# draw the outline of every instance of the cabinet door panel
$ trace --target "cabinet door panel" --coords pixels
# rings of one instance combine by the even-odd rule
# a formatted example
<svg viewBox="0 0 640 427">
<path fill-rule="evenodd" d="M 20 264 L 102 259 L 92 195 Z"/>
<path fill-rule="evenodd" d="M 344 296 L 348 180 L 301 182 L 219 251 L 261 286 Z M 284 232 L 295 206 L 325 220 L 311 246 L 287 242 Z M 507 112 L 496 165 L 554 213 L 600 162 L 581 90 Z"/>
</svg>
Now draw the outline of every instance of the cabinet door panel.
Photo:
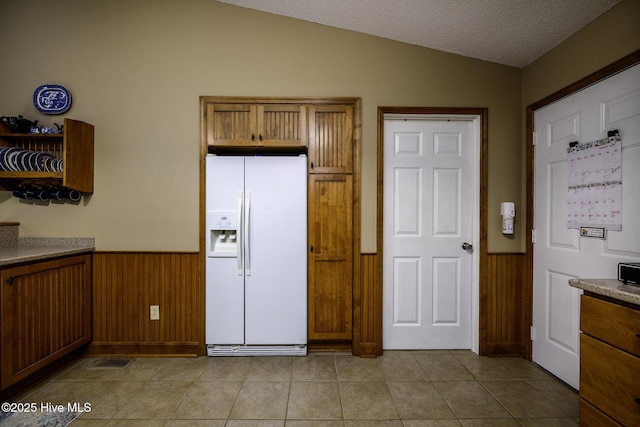
<svg viewBox="0 0 640 427">
<path fill-rule="evenodd" d="M 313 307 L 310 311 L 314 314 L 310 317 L 312 321 L 313 339 L 351 339 L 351 295 L 352 291 L 348 277 L 352 273 L 348 270 L 347 262 L 342 259 L 333 260 L 325 259 L 316 259 L 314 263 L 314 293 L 309 300 Z"/>
<path fill-rule="evenodd" d="M 207 142 L 208 146 L 231 147 L 244 147 L 257 145 L 257 125 L 256 120 L 257 106 L 249 104 L 207 104 L 206 112 Z"/>
<path fill-rule="evenodd" d="M 20 266 L 0 271 L 1 285 L 2 331 L 2 388 L 17 382 L 64 355 L 90 341 L 91 327 L 91 255 L 86 255 Z"/>
<path fill-rule="evenodd" d="M 352 226 L 353 222 L 352 175 L 319 175 L 310 175 L 309 201 L 309 340 L 349 340 L 352 336 L 352 311 L 353 231 Z"/>
<path fill-rule="evenodd" d="M 265 105 L 258 105 L 257 109 L 258 137 L 258 145 L 266 147 L 307 147 L 307 117 L 306 106 L 293 104 L 267 104 Z"/>
<path fill-rule="evenodd" d="M 309 109 L 309 155 L 311 164 L 310 173 L 351 173 L 353 169 L 353 106 L 347 105 L 311 105 Z"/>
</svg>

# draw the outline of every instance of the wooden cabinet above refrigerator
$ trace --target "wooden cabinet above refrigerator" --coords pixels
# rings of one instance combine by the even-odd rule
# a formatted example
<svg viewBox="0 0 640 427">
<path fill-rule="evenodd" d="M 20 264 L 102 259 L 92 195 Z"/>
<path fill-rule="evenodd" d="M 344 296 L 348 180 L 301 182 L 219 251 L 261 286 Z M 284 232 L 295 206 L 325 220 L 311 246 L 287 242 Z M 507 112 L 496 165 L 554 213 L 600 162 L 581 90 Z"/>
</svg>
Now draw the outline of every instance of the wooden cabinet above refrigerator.
<svg viewBox="0 0 640 427">
<path fill-rule="evenodd" d="M 262 103 L 228 99 L 229 100 L 205 101 L 206 107 L 202 109 L 205 116 L 207 145 L 214 149 L 235 148 L 274 148 L 305 149 L 307 145 L 307 113 L 305 105 L 263 101 Z"/>
</svg>

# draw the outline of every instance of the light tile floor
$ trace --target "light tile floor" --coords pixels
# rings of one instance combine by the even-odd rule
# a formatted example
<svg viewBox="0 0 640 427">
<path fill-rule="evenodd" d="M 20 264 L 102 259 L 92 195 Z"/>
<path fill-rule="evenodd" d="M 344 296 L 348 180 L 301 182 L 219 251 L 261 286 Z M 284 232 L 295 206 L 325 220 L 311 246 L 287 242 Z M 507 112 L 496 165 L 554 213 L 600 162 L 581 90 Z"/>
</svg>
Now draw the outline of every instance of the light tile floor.
<svg viewBox="0 0 640 427">
<path fill-rule="evenodd" d="M 306 357 L 259 357 L 137 358 L 124 368 L 98 368 L 92 366 L 97 359 L 82 359 L 18 397 L 19 401 L 59 403 L 65 405 L 69 402 L 89 403 L 91 408 L 72 423 L 72 427 L 99 426 L 264 426 L 311 427 L 404 426 L 408 427 L 429 426 L 578 426 L 578 396 L 576 392 L 535 365 L 520 358 L 490 358 L 478 356 L 468 351 L 387 351 L 382 357 L 371 359 L 358 358 L 345 353 L 312 353 Z"/>
</svg>

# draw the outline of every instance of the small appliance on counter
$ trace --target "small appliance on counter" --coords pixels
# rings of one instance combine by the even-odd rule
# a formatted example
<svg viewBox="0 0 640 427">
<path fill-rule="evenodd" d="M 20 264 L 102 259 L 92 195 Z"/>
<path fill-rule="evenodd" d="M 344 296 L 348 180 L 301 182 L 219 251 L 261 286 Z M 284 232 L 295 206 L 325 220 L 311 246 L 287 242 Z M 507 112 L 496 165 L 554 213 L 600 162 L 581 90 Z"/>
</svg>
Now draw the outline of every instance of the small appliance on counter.
<svg viewBox="0 0 640 427">
<path fill-rule="evenodd" d="M 618 280 L 626 284 L 630 284 L 640 286 L 640 263 L 618 263 Z"/>
</svg>

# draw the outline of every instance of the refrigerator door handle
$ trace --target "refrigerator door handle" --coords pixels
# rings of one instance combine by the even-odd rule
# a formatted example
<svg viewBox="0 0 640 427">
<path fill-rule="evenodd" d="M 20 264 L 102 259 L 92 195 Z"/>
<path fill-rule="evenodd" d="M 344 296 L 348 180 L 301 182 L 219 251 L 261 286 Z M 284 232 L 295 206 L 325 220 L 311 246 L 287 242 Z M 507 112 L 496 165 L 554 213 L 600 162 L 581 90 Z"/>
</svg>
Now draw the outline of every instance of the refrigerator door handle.
<svg viewBox="0 0 640 427">
<path fill-rule="evenodd" d="M 250 218 L 251 196 L 251 192 L 246 192 L 246 200 L 245 223 L 245 272 L 246 276 L 251 276 L 251 268 L 250 233 Z"/>
<path fill-rule="evenodd" d="M 237 221 L 236 223 L 238 226 L 236 238 L 236 242 L 237 254 L 236 252 L 238 275 L 241 276 L 242 274 L 242 236 L 242 219 L 243 197 L 243 192 L 238 192 L 237 213 Z"/>
</svg>

